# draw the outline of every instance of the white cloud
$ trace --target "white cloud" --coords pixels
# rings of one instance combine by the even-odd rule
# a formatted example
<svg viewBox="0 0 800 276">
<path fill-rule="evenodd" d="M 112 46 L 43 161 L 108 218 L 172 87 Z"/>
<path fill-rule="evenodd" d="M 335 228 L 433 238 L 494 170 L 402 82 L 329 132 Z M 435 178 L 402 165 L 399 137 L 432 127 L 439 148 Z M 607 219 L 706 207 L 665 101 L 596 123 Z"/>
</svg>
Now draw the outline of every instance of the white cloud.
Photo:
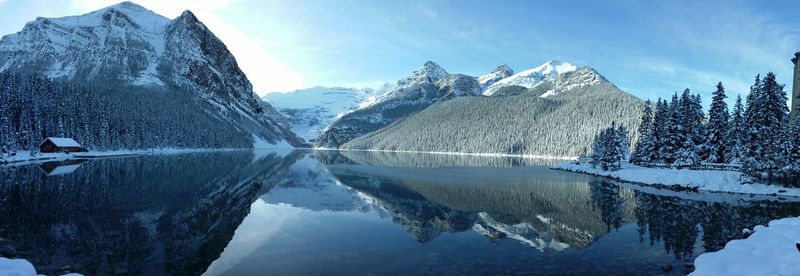
<svg viewBox="0 0 800 276">
<path fill-rule="evenodd" d="M 209 29 L 223 41 L 236 58 L 240 68 L 245 72 L 252 83 L 256 92 L 261 95 L 274 91 L 290 91 L 306 87 L 302 76 L 278 60 L 262 46 L 259 42 L 219 17 L 216 12 L 225 10 L 237 4 L 237 0 L 139 0 L 134 2 L 155 12 L 170 18 L 175 18 L 187 9 L 192 11 Z M 117 4 L 120 0 L 72 0 L 71 5 L 81 11 L 88 12 L 112 5 Z"/>
</svg>

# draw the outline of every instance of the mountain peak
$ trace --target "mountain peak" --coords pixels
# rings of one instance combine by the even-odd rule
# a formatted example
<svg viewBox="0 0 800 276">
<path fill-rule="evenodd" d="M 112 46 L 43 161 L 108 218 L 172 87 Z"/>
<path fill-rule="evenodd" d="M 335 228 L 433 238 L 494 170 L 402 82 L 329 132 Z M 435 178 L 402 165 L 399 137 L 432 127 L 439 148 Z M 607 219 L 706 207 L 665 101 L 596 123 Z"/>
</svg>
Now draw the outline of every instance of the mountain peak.
<svg viewBox="0 0 800 276">
<path fill-rule="evenodd" d="M 513 73 L 513 71 L 508 65 L 504 64 L 500 64 L 502 65 L 498 65 L 492 72 L 511 72 L 512 75 Z"/>
<path fill-rule="evenodd" d="M 557 60 L 550 60 L 535 68 L 525 71 L 526 72 L 535 73 L 539 73 L 543 75 L 549 75 L 553 77 L 557 77 L 560 74 L 573 71 L 577 69 L 576 66 L 569 63 Z"/>
<path fill-rule="evenodd" d="M 129 10 L 150 11 L 145 8 L 144 7 L 130 1 L 124 1 L 117 4 L 108 7 L 105 9 L 114 9 Z"/>
<path fill-rule="evenodd" d="M 519 86 L 527 88 L 533 88 L 548 80 L 555 80 L 559 75 L 577 70 L 576 66 L 566 62 L 555 60 L 549 60 L 543 64 L 531 69 L 526 70 L 515 74 L 511 76 L 498 81 L 486 87 L 483 95 L 491 95 L 498 90 L 504 87 L 511 86 Z"/>
<path fill-rule="evenodd" d="M 491 72 L 487 74 L 478 77 L 478 81 L 482 87 L 488 87 L 496 82 L 511 76 L 515 73 L 513 71 L 507 64 L 503 64 L 498 66 Z"/>
<path fill-rule="evenodd" d="M 412 75 L 405 80 L 398 82 L 399 85 L 402 85 L 410 83 L 423 82 L 435 82 L 449 75 L 449 73 L 436 63 L 429 60 L 424 63 L 418 70 L 414 71 Z"/>
</svg>

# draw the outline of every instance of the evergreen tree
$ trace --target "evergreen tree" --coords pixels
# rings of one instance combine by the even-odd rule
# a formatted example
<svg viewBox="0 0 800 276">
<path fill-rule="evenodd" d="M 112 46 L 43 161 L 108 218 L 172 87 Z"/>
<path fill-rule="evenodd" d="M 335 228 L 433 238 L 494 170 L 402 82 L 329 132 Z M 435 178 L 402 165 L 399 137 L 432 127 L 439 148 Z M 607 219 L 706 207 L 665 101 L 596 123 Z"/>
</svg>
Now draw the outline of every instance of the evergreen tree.
<svg viewBox="0 0 800 276">
<path fill-rule="evenodd" d="M 676 92 L 673 96 L 668 108 L 669 112 L 666 122 L 666 136 L 664 137 L 662 146 L 660 150 L 660 154 L 663 159 L 663 163 L 668 164 L 674 163 L 677 158 L 677 155 L 682 149 L 686 140 L 686 128 L 682 125 L 685 121 L 681 107 L 684 103 L 679 98 Z"/>
<path fill-rule="evenodd" d="M 599 166 L 602 170 L 611 171 L 620 170 L 622 161 L 626 158 L 628 148 L 627 140 L 628 140 L 626 128 L 621 124 L 618 128 L 614 122 L 612 126 L 601 131 L 594 139 L 592 153 L 592 164 L 594 168 Z"/>
<path fill-rule="evenodd" d="M 727 151 L 727 147 L 730 143 L 726 140 L 729 132 L 729 115 L 727 105 L 724 99 L 727 97 L 723 86 L 721 82 L 719 82 L 714 93 L 709 111 L 709 119 L 706 128 L 707 133 L 706 140 L 704 144 L 707 149 L 708 155 L 705 161 L 711 163 L 725 163 L 726 161 L 725 156 Z"/>
<path fill-rule="evenodd" d="M 630 156 L 630 149 L 629 132 L 627 128 L 624 124 L 619 124 L 616 130 L 616 139 L 615 144 L 618 149 L 619 147 L 620 160 L 629 160 Z"/>
<path fill-rule="evenodd" d="M 737 95 L 737 97 L 733 112 L 730 118 L 729 127 L 727 133 L 726 142 L 728 143 L 726 147 L 726 154 L 725 161 L 729 164 L 739 164 L 741 160 L 743 152 L 743 139 L 745 136 L 744 117 L 744 107 L 743 107 L 741 95 Z"/>
<path fill-rule="evenodd" d="M 651 107 L 652 103 L 648 100 L 647 100 L 643 111 L 640 124 L 638 129 L 639 139 L 636 144 L 630 159 L 631 163 L 639 164 L 652 162 L 653 153 L 654 148 L 653 125 L 654 125 L 653 112 Z"/>
<path fill-rule="evenodd" d="M 762 153 L 760 137 L 761 137 L 759 126 L 763 111 L 763 107 L 761 93 L 761 84 L 760 75 L 757 75 L 754 83 L 751 87 L 750 92 L 746 99 L 746 107 L 744 124 L 744 128 L 742 140 L 743 151 L 740 170 L 742 173 L 742 183 L 749 183 L 756 179 L 760 178 L 763 167 L 761 163 L 762 158 L 761 153 Z"/>
<path fill-rule="evenodd" d="M 764 148 L 763 161 L 766 170 L 769 184 L 777 170 L 784 166 L 785 160 L 781 148 L 784 144 L 783 140 L 788 136 L 780 135 L 788 123 L 788 116 L 789 110 L 787 104 L 788 98 L 784 86 L 778 83 L 774 73 L 769 72 L 762 83 L 763 89 L 762 96 L 766 98 L 764 99 L 765 109 L 765 115 L 761 128 L 763 148 Z"/>
<path fill-rule="evenodd" d="M 786 152 L 785 156 L 787 162 L 783 169 L 786 174 L 786 182 L 787 186 L 800 187 L 800 120 L 795 119 L 792 128 L 786 128 L 791 130 L 787 131 L 788 135 L 785 140 L 785 144 L 784 148 Z"/>
<path fill-rule="evenodd" d="M 653 119 L 653 124 L 651 133 L 653 146 L 651 151 L 649 153 L 649 162 L 658 163 L 665 163 L 665 158 L 663 148 L 666 143 L 668 132 L 669 107 L 666 101 L 659 98 L 657 102 L 656 109 Z"/>
</svg>

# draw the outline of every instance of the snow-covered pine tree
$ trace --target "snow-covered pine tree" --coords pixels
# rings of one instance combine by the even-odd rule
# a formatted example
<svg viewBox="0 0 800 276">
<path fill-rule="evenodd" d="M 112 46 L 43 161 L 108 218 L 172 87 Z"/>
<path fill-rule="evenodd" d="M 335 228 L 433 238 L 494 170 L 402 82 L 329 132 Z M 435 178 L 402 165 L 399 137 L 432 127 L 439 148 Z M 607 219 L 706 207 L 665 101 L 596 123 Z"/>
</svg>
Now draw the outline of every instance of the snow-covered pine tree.
<svg viewBox="0 0 800 276">
<path fill-rule="evenodd" d="M 672 98 L 669 104 L 669 112 L 666 125 L 666 134 L 660 150 L 660 154 L 663 158 L 663 162 L 666 164 L 672 164 L 677 159 L 677 154 L 682 148 L 684 144 L 686 135 L 686 129 L 683 125 L 683 114 L 681 107 L 683 104 L 679 98 L 677 93 L 675 93 Z"/>
<path fill-rule="evenodd" d="M 638 129 L 639 135 L 639 139 L 636 144 L 630 159 L 630 163 L 641 164 L 653 162 L 651 161 L 654 143 L 653 142 L 653 113 L 650 100 L 647 100 L 642 114 L 641 121 Z"/>
<path fill-rule="evenodd" d="M 659 98 L 656 105 L 656 108 L 653 119 L 653 124 L 651 134 L 653 146 L 651 151 L 649 153 L 649 162 L 654 163 L 664 163 L 665 157 L 663 154 L 663 148 L 666 142 L 668 135 L 669 125 L 668 127 L 669 112 L 669 108 L 666 101 Z"/>
<path fill-rule="evenodd" d="M 672 165 L 675 167 L 695 167 L 701 165 L 701 158 L 698 152 L 699 152 L 698 147 L 693 140 L 691 136 L 686 136 L 683 145 L 677 153 L 676 158 Z"/>
<path fill-rule="evenodd" d="M 592 150 L 592 163 L 593 167 L 599 167 L 603 170 L 609 171 L 607 170 L 615 171 L 620 169 L 622 161 L 626 157 L 628 149 L 628 144 L 627 129 L 621 124 L 618 128 L 614 122 L 611 127 L 602 130 L 595 138 Z"/>
<path fill-rule="evenodd" d="M 786 164 L 784 167 L 784 172 L 786 175 L 786 182 L 787 186 L 800 187 L 800 120 L 795 119 L 792 126 L 788 132 L 789 136 L 785 138 L 786 152 Z"/>
<path fill-rule="evenodd" d="M 620 160 L 630 160 L 630 149 L 629 132 L 627 128 L 624 124 L 620 123 L 616 130 L 616 141 L 615 145 L 619 148 L 620 157 L 619 155 Z"/>
<path fill-rule="evenodd" d="M 727 151 L 727 147 L 730 143 L 726 140 L 729 132 L 729 116 L 727 104 L 724 99 L 727 98 L 724 87 L 721 82 L 719 82 L 714 93 L 709 111 L 709 118 L 705 128 L 707 133 L 706 138 L 705 145 L 708 155 L 704 162 L 715 163 L 726 163 L 725 156 Z"/>
<path fill-rule="evenodd" d="M 603 167 L 602 161 L 604 153 L 606 146 L 605 146 L 608 129 L 603 129 L 595 136 L 592 147 L 591 162 L 592 166 L 595 168 L 599 167 Z"/>
<path fill-rule="evenodd" d="M 770 183 L 778 170 L 784 166 L 785 160 L 782 149 L 784 136 L 780 134 L 788 123 L 788 116 L 787 95 L 783 85 L 779 84 L 774 73 L 769 72 L 763 80 L 762 85 L 765 108 L 764 117 L 761 128 L 763 148 L 764 148 L 763 159 L 764 167 L 767 173 L 768 183 Z"/>
<path fill-rule="evenodd" d="M 744 107 L 743 107 L 741 95 L 737 95 L 736 102 L 734 106 L 733 112 L 730 117 L 729 127 L 726 134 L 727 136 L 725 140 L 728 143 L 726 147 L 725 159 L 726 163 L 736 165 L 740 164 L 743 150 L 743 142 L 742 140 L 745 135 L 744 132 Z"/>
<path fill-rule="evenodd" d="M 743 148 L 740 171 L 742 175 L 741 183 L 751 183 L 760 178 L 763 171 L 763 165 L 761 133 L 760 125 L 763 117 L 764 109 L 760 75 L 757 75 L 754 83 L 751 87 L 746 99 L 746 109 L 744 118 L 742 144 Z"/>
</svg>

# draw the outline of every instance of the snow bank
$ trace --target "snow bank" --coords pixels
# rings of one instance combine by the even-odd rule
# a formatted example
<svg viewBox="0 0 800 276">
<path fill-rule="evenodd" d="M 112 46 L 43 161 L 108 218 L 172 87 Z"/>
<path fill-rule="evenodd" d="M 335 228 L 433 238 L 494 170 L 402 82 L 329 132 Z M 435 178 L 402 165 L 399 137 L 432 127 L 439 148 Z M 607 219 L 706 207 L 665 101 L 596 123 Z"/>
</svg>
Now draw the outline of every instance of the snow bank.
<svg viewBox="0 0 800 276">
<path fill-rule="evenodd" d="M 741 174 L 735 171 L 722 171 L 652 168 L 643 167 L 630 164 L 623 164 L 622 169 L 618 171 L 603 171 L 598 168 L 594 168 L 589 164 L 576 164 L 572 161 L 551 167 L 554 169 L 586 173 L 594 175 L 610 177 L 624 181 L 653 185 L 675 186 L 707 191 L 752 194 L 800 197 L 800 188 L 788 188 L 776 185 L 754 184 L 741 184 L 739 181 Z"/>
<path fill-rule="evenodd" d="M 31 263 L 24 259 L 11 259 L 0 257 L 0 275 L 5 276 L 31 276 L 38 275 L 34 267 Z M 62 274 L 62 276 L 83 276 L 82 274 L 76 273 L 70 273 L 66 274 Z"/>
<path fill-rule="evenodd" d="M 746 239 L 730 241 L 721 251 L 703 254 L 696 258 L 695 263 L 696 269 L 693 275 L 800 275 L 800 252 L 796 246 L 800 241 L 800 217 L 772 220 L 768 227 L 756 226 L 752 235 Z"/>
<path fill-rule="evenodd" d="M 33 265 L 29 262 L 23 259 L 11 259 L 0 257 L 0 275 L 9 276 L 22 276 L 37 275 L 36 271 Z"/>
</svg>

